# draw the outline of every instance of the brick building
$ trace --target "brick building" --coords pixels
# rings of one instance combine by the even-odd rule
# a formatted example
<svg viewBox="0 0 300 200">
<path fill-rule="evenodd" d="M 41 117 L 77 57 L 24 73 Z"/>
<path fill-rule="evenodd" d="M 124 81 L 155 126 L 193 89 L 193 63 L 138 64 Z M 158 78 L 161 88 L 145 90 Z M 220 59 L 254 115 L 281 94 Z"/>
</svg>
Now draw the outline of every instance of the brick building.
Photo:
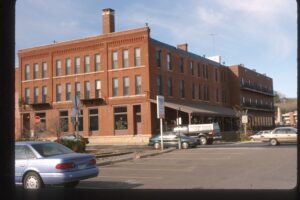
<svg viewBox="0 0 300 200">
<path fill-rule="evenodd" d="M 230 76 L 230 85 L 231 91 L 234 96 L 231 100 L 231 105 L 233 105 L 235 110 L 240 113 L 243 114 L 247 113 L 249 122 L 248 124 L 250 129 L 257 130 L 264 129 L 268 129 L 274 126 L 275 115 L 274 104 L 274 100 L 273 83 L 272 79 L 264 74 L 260 74 L 255 70 L 251 70 L 246 68 L 242 65 L 235 65 L 229 66 Z"/>
<path fill-rule="evenodd" d="M 16 91 L 19 95 L 21 136 L 25 136 L 32 130 L 39 134 L 74 133 L 75 129 L 74 122 L 75 112 L 79 111 L 79 132 L 86 136 L 126 136 L 133 138 L 137 136 L 146 138 L 157 131 L 159 122 L 156 118 L 156 95 L 163 95 L 165 99 L 166 115 L 165 123 L 166 127 L 174 125 L 177 116 L 182 117 L 184 123 L 202 123 L 215 121 L 219 122 L 223 131 L 236 129 L 237 119 L 236 111 L 232 107 L 236 104 L 241 105 L 240 99 L 245 91 L 230 81 L 235 72 L 234 67 L 227 67 L 203 57 L 188 52 L 188 44 L 181 44 L 176 47 L 160 42 L 150 37 L 150 30 L 148 26 L 119 32 L 115 32 L 114 19 L 114 9 L 103 9 L 103 34 L 76 40 L 59 42 L 42 46 L 18 50 L 19 67 L 16 71 Z M 75 96 L 78 96 L 80 109 L 74 109 Z M 231 86 L 237 89 L 240 93 L 232 93 Z M 272 98 L 271 94 L 267 96 L 269 101 Z M 257 92 L 260 96 L 263 92 Z M 235 75 L 240 76 L 240 72 Z"/>
</svg>

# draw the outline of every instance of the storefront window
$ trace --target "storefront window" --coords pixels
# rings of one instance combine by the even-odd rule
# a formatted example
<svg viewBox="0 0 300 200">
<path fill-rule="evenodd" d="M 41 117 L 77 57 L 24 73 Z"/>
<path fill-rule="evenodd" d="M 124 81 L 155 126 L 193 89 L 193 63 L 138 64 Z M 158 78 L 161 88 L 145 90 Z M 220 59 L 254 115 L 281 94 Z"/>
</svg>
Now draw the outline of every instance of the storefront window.
<svg viewBox="0 0 300 200">
<path fill-rule="evenodd" d="M 127 107 L 115 107 L 114 110 L 115 129 L 116 130 L 123 130 L 128 128 L 127 117 Z"/>
</svg>

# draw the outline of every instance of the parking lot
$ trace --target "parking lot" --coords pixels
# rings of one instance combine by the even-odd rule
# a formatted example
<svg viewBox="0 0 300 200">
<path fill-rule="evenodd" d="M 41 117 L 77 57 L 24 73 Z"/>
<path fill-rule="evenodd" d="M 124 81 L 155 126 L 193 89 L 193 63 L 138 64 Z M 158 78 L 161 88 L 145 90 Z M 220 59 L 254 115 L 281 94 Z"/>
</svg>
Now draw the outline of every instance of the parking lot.
<svg viewBox="0 0 300 200">
<path fill-rule="evenodd" d="M 175 150 L 171 152 L 136 160 L 122 162 L 104 166 L 100 166 L 100 173 L 98 177 L 81 182 L 78 187 L 81 188 L 106 189 L 204 189 L 293 189 L 296 185 L 297 161 L 297 145 L 282 145 L 274 147 L 264 144 L 258 143 L 234 144 L 223 145 L 210 145 L 205 148 L 201 147 L 184 150 Z"/>
</svg>

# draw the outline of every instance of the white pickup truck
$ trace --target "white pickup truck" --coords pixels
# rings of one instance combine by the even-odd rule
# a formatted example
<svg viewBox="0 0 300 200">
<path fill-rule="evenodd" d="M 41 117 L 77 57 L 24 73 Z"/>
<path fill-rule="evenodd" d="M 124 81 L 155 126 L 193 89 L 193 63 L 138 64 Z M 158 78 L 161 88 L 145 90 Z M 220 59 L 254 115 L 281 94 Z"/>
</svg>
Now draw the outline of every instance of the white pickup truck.
<svg viewBox="0 0 300 200">
<path fill-rule="evenodd" d="M 214 141 L 222 139 L 222 138 L 219 125 L 217 124 L 219 123 L 211 123 L 209 124 L 192 124 L 184 126 L 178 126 L 173 129 L 174 132 L 183 133 L 188 136 L 195 137 L 197 137 L 198 138 L 201 145 L 212 144 Z"/>
</svg>

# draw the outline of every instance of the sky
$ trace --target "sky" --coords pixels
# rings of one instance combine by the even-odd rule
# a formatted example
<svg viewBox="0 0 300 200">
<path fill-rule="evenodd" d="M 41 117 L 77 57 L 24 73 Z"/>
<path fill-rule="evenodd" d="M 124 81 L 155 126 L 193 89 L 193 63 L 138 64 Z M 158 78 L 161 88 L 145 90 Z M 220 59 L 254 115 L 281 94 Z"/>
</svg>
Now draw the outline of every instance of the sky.
<svg viewBox="0 0 300 200">
<path fill-rule="evenodd" d="M 58 42 L 102 34 L 102 9 L 111 8 L 115 10 L 115 32 L 142 27 L 147 23 L 151 30 L 150 37 L 173 46 L 182 43 L 188 43 L 188 50 L 194 54 L 210 56 L 220 55 L 225 65 L 241 64 L 250 69 L 254 69 L 261 74 L 265 74 L 273 79 L 273 89 L 289 98 L 297 98 L 297 5 L 296 0 L 150 0 L 60 0 L 18 0 L 16 4 L 16 50 L 21 49 L 53 43 L 54 40 Z M 19 63 L 16 55 L 16 65 Z"/>
</svg>

